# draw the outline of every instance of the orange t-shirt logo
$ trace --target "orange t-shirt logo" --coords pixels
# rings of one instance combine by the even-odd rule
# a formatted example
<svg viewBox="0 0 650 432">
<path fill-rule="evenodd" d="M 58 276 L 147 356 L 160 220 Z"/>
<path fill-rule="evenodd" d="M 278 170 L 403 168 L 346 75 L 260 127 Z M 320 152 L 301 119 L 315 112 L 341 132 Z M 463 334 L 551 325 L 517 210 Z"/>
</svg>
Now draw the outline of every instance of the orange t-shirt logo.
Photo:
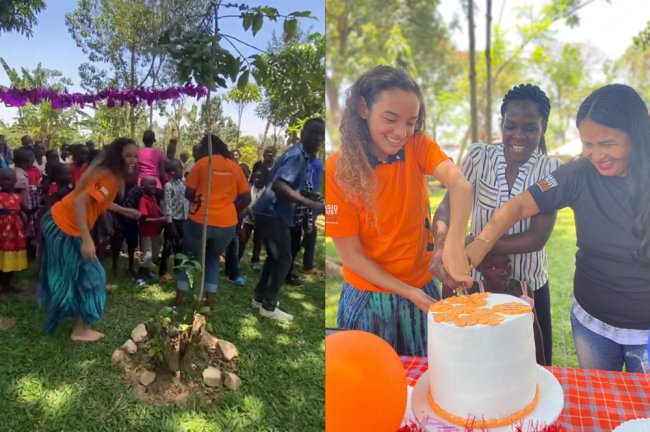
<svg viewBox="0 0 650 432">
<path fill-rule="evenodd" d="M 552 188 L 557 186 L 558 184 L 556 180 L 553 176 L 549 174 L 549 175 L 538 181 L 538 186 L 543 190 L 541 191 L 545 192 Z"/>
<path fill-rule="evenodd" d="M 338 222 L 338 205 L 326 205 L 325 208 L 325 222 L 328 223 L 332 223 L 337 224 Z"/>
</svg>

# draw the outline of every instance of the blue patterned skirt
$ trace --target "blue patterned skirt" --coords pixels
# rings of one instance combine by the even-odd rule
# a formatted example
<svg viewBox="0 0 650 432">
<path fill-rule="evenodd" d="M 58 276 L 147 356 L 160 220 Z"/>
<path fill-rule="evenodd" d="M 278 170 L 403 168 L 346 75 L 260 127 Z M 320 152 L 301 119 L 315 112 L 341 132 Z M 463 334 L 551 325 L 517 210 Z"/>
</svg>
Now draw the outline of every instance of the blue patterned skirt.
<svg viewBox="0 0 650 432">
<path fill-rule="evenodd" d="M 427 329 L 426 314 L 408 300 L 396 294 L 360 290 L 344 281 L 338 308 L 337 321 L 337 328 L 346 329 L 363 330 L 379 336 L 391 345 L 399 355 L 423 357 L 427 355 Z M 424 292 L 436 299 L 440 299 L 440 292 L 437 280 L 433 279 L 423 287 Z"/>
<path fill-rule="evenodd" d="M 41 225 L 43 241 L 41 256 L 41 263 L 39 275 L 39 302 L 48 307 L 48 316 L 44 326 L 45 332 L 53 332 L 64 319 L 81 317 L 85 323 L 90 324 L 99 320 L 103 317 L 106 300 L 106 274 L 98 259 L 86 260 L 81 256 L 81 238 L 70 236 L 61 231 L 52 219 L 51 212 L 49 211 L 42 216 Z"/>
</svg>

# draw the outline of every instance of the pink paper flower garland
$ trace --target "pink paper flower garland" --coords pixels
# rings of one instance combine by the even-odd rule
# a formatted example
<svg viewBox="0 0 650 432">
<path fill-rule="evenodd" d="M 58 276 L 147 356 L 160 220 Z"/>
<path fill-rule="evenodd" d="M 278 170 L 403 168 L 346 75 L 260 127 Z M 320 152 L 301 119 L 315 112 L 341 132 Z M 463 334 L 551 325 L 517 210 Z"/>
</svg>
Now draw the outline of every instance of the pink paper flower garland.
<svg viewBox="0 0 650 432">
<path fill-rule="evenodd" d="M 28 103 L 36 105 L 48 100 L 52 102 L 52 107 L 56 109 L 65 109 L 77 104 L 81 109 L 88 105 L 95 107 L 97 102 L 106 100 L 106 106 L 110 107 L 130 105 L 135 106 L 142 102 L 146 102 L 150 107 L 155 101 L 168 100 L 177 100 L 184 95 L 199 98 L 204 97 L 207 93 L 207 89 L 201 85 L 196 85 L 188 83 L 183 86 L 164 89 L 154 89 L 141 87 L 135 89 L 121 90 L 109 88 L 96 93 L 72 93 L 60 92 L 51 88 L 36 88 L 28 89 L 12 87 L 8 88 L 0 86 L 0 101 L 8 106 L 21 107 Z"/>
</svg>

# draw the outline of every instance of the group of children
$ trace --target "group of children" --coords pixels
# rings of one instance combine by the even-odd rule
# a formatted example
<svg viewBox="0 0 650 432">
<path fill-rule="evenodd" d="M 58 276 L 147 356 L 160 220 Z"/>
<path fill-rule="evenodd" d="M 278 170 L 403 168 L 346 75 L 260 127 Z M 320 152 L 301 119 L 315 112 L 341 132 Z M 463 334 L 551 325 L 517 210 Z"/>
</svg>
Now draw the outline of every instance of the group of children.
<svg viewBox="0 0 650 432">
<path fill-rule="evenodd" d="M 183 225 L 188 216 L 189 203 L 185 197 L 184 178 L 191 167 L 186 153 L 182 151 L 180 159 L 167 159 L 164 164 L 164 176 L 143 175 L 136 170 L 125 178 L 125 190 L 116 203 L 122 206 L 139 210 L 142 216 L 139 221 L 109 212 L 101 216 L 92 232 L 99 256 L 110 251 L 113 275 L 117 275 L 119 258 L 125 242 L 128 259 L 128 271 L 136 280 L 136 284 L 142 286 L 159 278 L 166 283 L 174 279 L 169 264 L 170 258 L 183 251 Z M 18 290 L 11 282 L 14 272 L 27 269 L 29 258 L 35 257 L 38 266 L 39 226 L 41 215 L 72 191 L 99 152 L 91 141 L 85 144 L 76 144 L 46 151 L 42 143 L 34 143 L 28 138 L 22 140 L 22 146 L 10 152 L 11 158 L 0 169 L 0 268 L 0 292 L 14 292 Z M 233 259 L 242 260 L 248 241 L 254 239 L 252 268 L 260 271 L 261 238 L 255 234 L 252 214 L 248 210 L 240 222 L 238 236 L 239 244 Z M 265 190 L 269 171 L 260 161 L 250 175 L 252 206 Z M 139 265 L 136 269 L 137 250 L 140 250 Z M 154 273 L 154 265 L 158 265 L 158 273 Z M 178 260 L 174 259 L 174 267 L 178 266 Z M 2 140 L 3 147 L 7 144 Z"/>
</svg>

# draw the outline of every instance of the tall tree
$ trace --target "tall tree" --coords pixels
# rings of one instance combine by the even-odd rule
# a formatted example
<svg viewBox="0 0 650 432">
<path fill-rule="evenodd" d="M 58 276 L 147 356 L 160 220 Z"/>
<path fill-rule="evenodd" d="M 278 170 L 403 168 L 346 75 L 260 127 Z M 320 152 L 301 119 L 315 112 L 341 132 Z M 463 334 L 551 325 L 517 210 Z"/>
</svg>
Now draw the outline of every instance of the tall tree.
<svg viewBox="0 0 650 432">
<path fill-rule="evenodd" d="M 650 102 L 650 50 L 646 45 L 634 43 L 630 46 L 620 58 L 615 61 L 607 75 L 607 82 L 625 82 L 637 90 L 646 103 Z"/>
<path fill-rule="evenodd" d="M 27 104 L 22 107 L 18 108 L 18 114 L 17 121 L 13 128 L 15 131 L 19 131 L 23 134 L 29 134 L 39 141 L 43 141 L 50 145 L 59 145 L 79 136 L 74 125 L 77 119 L 76 111 L 72 109 L 53 109 L 50 101 L 45 101 L 38 105 Z M 0 58 L 0 64 L 9 78 L 12 86 L 23 88 L 45 88 L 50 87 L 61 92 L 67 86 L 73 84 L 70 78 L 64 76 L 61 71 L 43 68 L 40 63 L 31 71 L 23 67 L 20 71 L 9 66 L 4 59 Z"/>
<path fill-rule="evenodd" d="M 596 0 L 550 0 L 537 10 L 532 3 L 519 7 L 518 22 L 519 43 L 510 54 L 508 58 L 504 59 L 492 74 L 491 66 L 487 73 L 486 80 L 487 96 L 485 114 L 486 133 L 491 133 L 492 115 L 493 109 L 492 105 L 491 90 L 494 81 L 498 80 L 499 75 L 503 73 L 508 64 L 524 54 L 529 44 L 536 44 L 532 56 L 544 56 L 543 51 L 552 39 L 552 26 L 556 23 L 561 21 L 569 27 L 577 27 L 580 21 L 578 12 Z M 488 9 L 492 3 L 488 0 Z M 488 20 L 488 26 L 490 26 L 491 20 Z M 487 34 L 491 34 L 489 28 Z M 609 2 L 611 0 L 603 0 Z"/>
<path fill-rule="evenodd" d="M 262 100 L 262 94 L 258 85 L 249 83 L 243 88 L 235 87 L 227 94 L 227 100 L 236 104 L 238 117 L 237 122 L 237 131 L 236 148 L 239 148 L 239 144 L 241 131 L 241 121 L 245 107 L 253 102 L 258 102 Z"/>
<path fill-rule="evenodd" d="M 491 14 L 492 8 L 492 0 L 486 0 L 486 47 L 485 51 L 486 73 L 487 78 L 486 83 L 486 124 L 486 143 L 491 145 L 492 139 L 492 93 L 491 70 L 492 66 L 491 61 L 491 36 L 492 18 Z"/>
<path fill-rule="evenodd" d="M 470 93 L 470 119 L 471 141 L 474 143 L 478 142 L 478 118 L 477 97 L 476 68 L 475 30 L 474 21 L 474 0 L 468 0 L 467 5 L 468 30 L 469 38 L 469 71 Z"/>
<path fill-rule="evenodd" d="M 107 87 L 128 88 L 136 88 L 145 85 L 151 87 L 176 83 L 174 79 L 176 72 L 166 52 L 159 47 L 157 43 L 161 35 L 173 26 L 195 28 L 200 22 L 197 10 L 202 8 L 209 0 L 194 0 L 190 2 L 183 0 L 80 0 L 78 6 L 73 12 L 66 14 L 66 25 L 77 46 L 88 56 L 89 62 L 82 64 L 79 68 L 82 88 L 97 91 Z M 140 118 L 145 112 L 144 108 L 129 107 L 127 111 L 131 137 L 135 135 L 135 127 Z M 151 124 L 153 113 L 153 106 L 149 110 L 149 124 Z"/>
<path fill-rule="evenodd" d="M 565 44 L 560 47 L 556 47 L 553 53 L 544 63 L 545 79 L 548 83 L 546 90 L 552 103 L 552 110 L 554 114 L 550 120 L 547 135 L 551 142 L 556 141 L 563 145 L 567 140 L 566 134 L 574 117 L 576 107 L 592 85 L 590 78 L 591 61 L 589 47 L 579 44 Z"/>
<path fill-rule="evenodd" d="M 267 119 L 275 126 L 285 127 L 294 124 L 299 120 L 314 116 L 323 116 L 325 107 L 325 39 L 321 34 L 316 33 L 305 37 L 304 41 L 295 41 L 286 45 L 278 52 L 265 57 L 269 65 L 267 77 L 260 80 L 264 93 L 264 101 L 258 107 L 257 111 L 260 116 Z"/>
<path fill-rule="evenodd" d="M 361 0 L 354 2 L 339 0 L 328 0 L 326 11 L 327 63 L 326 78 L 328 129 L 330 140 L 336 145 L 338 141 L 338 126 L 340 122 L 341 108 L 340 104 L 344 88 L 351 83 L 362 73 L 381 62 L 408 70 L 423 88 L 428 111 L 427 129 L 435 138 L 438 125 L 446 123 L 446 117 L 452 110 L 450 106 L 442 107 L 440 101 L 450 101 L 447 95 L 455 90 L 457 78 L 462 69 L 450 39 L 450 26 L 445 23 L 438 10 L 440 0 Z"/>
<path fill-rule="evenodd" d="M 10 32 L 15 31 L 28 37 L 33 36 L 32 27 L 37 24 L 37 20 L 36 15 L 45 8 L 45 4 L 44 0 L 2 0 L 0 3 L 0 32 Z"/>
<path fill-rule="evenodd" d="M 198 31 L 190 31 L 180 25 L 174 26 L 159 39 L 160 45 L 173 59 L 181 81 L 188 81 L 192 78 L 198 83 L 205 85 L 208 89 L 207 104 L 211 103 L 211 93 L 219 87 L 228 88 L 227 80 L 234 82 L 241 88 L 246 86 L 251 74 L 259 83 L 269 75 L 268 59 L 256 54 L 249 59 L 243 57 L 236 43 L 241 43 L 239 39 L 221 30 L 220 21 L 226 18 L 234 18 L 240 20 L 245 31 L 251 31 L 254 36 L 268 19 L 274 21 L 283 17 L 285 38 L 289 39 L 297 32 L 298 18 L 312 16 L 309 11 L 295 12 L 283 15 L 276 8 L 266 7 L 253 7 L 237 4 L 224 4 L 219 0 L 212 0 L 207 8 L 201 11 L 203 15 L 202 21 L 209 24 Z M 212 117 L 208 109 L 206 119 L 206 129 L 208 133 L 208 153 L 212 154 L 212 143 L 210 133 L 213 129 Z M 207 238 L 207 211 L 203 219 L 202 245 L 201 250 L 204 252 Z M 205 206 L 208 208 L 212 185 L 212 176 L 208 176 Z M 197 299 L 202 300 L 204 289 L 204 281 L 201 277 Z M 240 12 L 235 15 L 229 15 L 223 11 L 234 8 Z M 205 268 L 205 253 L 201 252 L 200 261 L 201 268 Z M 221 45 L 226 42 L 233 49 L 232 53 Z M 212 169 L 212 159 L 208 158 L 208 171 Z"/>
</svg>

